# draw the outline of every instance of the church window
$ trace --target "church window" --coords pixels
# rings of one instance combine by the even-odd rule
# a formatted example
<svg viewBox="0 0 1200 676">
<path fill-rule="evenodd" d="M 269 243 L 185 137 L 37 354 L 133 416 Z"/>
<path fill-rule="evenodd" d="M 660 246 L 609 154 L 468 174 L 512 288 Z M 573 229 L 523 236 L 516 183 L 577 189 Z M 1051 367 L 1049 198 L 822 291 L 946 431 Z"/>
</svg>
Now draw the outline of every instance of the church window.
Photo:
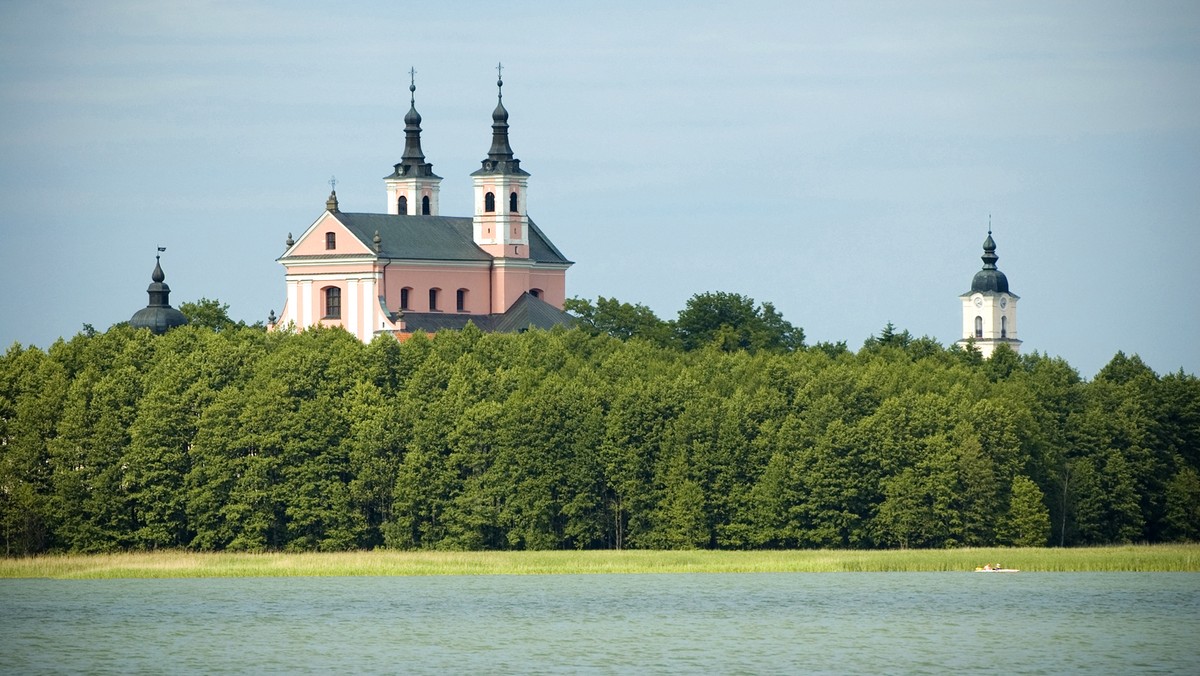
<svg viewBox="0 0 1200 676">
<path fill-rule="evenodd" d="M 400 290 L 400 310 L 409 310 L 409 299 L 411 288 L 409 287 L 405 287 Z"/>
<path fill-rule="evenodd" d="M 1007 338 L 1007 317 L 1001 316 L 1001 338 Z"/>
<path fill-rule="evenodd" d="M 332 250 L 336 249 L 336 234 L 333 232 L 327 232 L 325 236 L 325 245 L 327 250 Z"/>
<path fill-rule="evenodd" d="M 975 338 L 983 338 L 983 321 L 981 316 L 977 316 L 975 319 Z"/>
<path fill-rule="evenodd" d="M 430 197 L 427 195 L 422 197 L 422 215 L 431 215 L 431 210 Z"/>
<path fill-rule="evenodd" d="M 400 215 L 407 215 L 408 213 L 407 200 L 406 196 L 402 195 L 398 199 L 397 213 Z"/>
<path fill-rule="evenodd" d="M 324 307 L 323 318 L 328 319 L 339 319 L 341 316 L 341 299 L 340 288 L 336 287 L 326 287 L 324 290 Z"/>
<path fill-rule="evenodd" d="M 461 288 L 457 290 L 456 299 L 456 308 L 458 312 L 464 312 L 466 309 L 466 301 L 467 289 Z"/>
<path fill-rule="evenodd" d="M 529 292 L 533 297 L 538 298 L 542 298 L 543 290 L 536 288 L 532 288 Z"/>
<path fill-rule="evenodd" d="M 517 213 L 518 211 L 517 204 L 518 206 L 518 196 L 516 192 L 512 192 L 509 197 L 509 211 L 512 213 Z"/>
<path fill-rule="evenodd" d="M 494 212 L 496 207 L 495 206 L 495 195 L 491 192 L 486 192 L 485 197 L 484 212 Z"/>
<path fill-rule="evenodd" d="M 429 311 L 438 311 L 438 297 L 440 289 L 436 288 L 431 288 L 429 291 Z"/>
</svg>

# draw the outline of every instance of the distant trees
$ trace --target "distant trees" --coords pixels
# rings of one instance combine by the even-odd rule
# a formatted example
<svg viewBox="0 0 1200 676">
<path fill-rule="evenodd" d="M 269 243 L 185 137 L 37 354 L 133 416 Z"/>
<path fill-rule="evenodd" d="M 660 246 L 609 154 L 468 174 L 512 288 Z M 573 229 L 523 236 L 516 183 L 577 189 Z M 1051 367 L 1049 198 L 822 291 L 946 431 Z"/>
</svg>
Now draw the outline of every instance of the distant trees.
<svg viewBox="0 0 1200 676">
<path fill-rule="evenodd" d="M 568 331 L 485 334 L 475 329 L 363 344 L 339 329 L 272 333 L 221 319 L 222 311 L 158 337 L 123 325 L 58 341 L 47 350 L 13 345 L 0 358 L 0 546 L 5 554 L 169 548 L 208 550 L 338 550 L 384 546 L 409 549 L 934 547 L 1196 540 L 1200 531 L 1200 380 L 1182 372 L 1158 376 L 1136 357 L 1119 354 L 1089 383 L 1059 358 L 998 352 L 990 360 L 888 326 L 856 352 L 839 343 L 804 348 L 801 333 L 765 304 L 732 293 L 694 296 L 676 322 L 661 323 L 647 309 L 609 299 L 573 303 L 587 325 Z"/>
<path fill-rule="evenodd" d="M 709 292 L 693 295 L 674 321 L 662 321 L 645 305 L 633 305 L 602 296 L 594 303 L 585 299 L 573 298 L 566 301 L 565 308 L 580 318 L 585 329 L 594 334 L 604 334 L 624 340 L 636 337 L 664 347 L 680 347 L 686 351 L 711 346 L 727 352 L 742 350 L 750 352 L 769 351 L 791 351 L 804 347 L 804 331 L 790 323 L 768 301 L 756 306 L 754 300 L 741 294 L 722 292 Z"/>
</svg>

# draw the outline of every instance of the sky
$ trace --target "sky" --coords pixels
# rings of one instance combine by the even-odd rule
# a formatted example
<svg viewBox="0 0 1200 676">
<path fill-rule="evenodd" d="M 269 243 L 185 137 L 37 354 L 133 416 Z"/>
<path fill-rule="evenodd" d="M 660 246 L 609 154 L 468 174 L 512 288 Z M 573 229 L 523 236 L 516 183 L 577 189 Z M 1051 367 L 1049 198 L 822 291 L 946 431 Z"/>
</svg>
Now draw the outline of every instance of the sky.
<svg viewBox="0 0 1200 676">
<path fill-rule="evenodd" d="M 231 317 L 253 323 L 281 310 L 286 292 L 279 257 L 288 234 L 301 234 L 322 212 L 333 176 L 343 212 L 385 212 L 384 177 L 400 159 L 412 67 L 425 156 L 442 178 L 441 214 L 468 216 L 472 211 L 471 178 L 490 146 L 497 62 L 502 62 L 511 145 L 530 177 L 528 211 L 574 265 L 567 275 L 567 296 L 619 298 L 671 320 L 695 293 L 724 290 L 771 302 L 812 341 L 845 341 L 854 350 L 888 323 L 948 345 L 961 337 L 961 300 L 977 269 L 990 222 L 1011 290 L 1020 297 L 1017 323 L 1023 351 L 1062 357 L 1089 379 L 1119 351 L 1138 355 L 1158 373 L 1200 371 L 1200 3 L 1186 2 L 559 2 L 225 2 L 0 0 L 0 286 L 0 350 L 16 342 L 44 348 L 89 324 L 102 331 L 143 307 L 158 246 L 174 306 L 207 297 L 228 304 Z"/>
</svg>

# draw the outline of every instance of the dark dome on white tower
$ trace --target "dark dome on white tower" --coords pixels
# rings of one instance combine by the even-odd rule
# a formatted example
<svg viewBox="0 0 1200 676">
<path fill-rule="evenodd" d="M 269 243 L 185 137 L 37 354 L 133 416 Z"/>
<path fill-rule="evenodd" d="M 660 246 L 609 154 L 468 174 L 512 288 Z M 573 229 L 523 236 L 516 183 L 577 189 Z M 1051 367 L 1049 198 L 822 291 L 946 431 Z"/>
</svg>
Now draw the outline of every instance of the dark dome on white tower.
<svg viewBox="0 0 1200 676">
<path fill-rule="evenodd" d="M 971 346 L 979 351 L 984 358 L 989 357 L 999 345 L 1005 344 L 1014 351 L 1019 351 L 1021 341 L 1017 337 L 1017 304 L 1019 297 L 1011 292 L 1006 275 L 997 268 L 996 245 L 989 226 L 988 234 L 983 244 L 983 268 L 976 273 L 972 279 L 970 290 L 960 296 L 963 314 L 963 337 L 957 344 L 964 347 Z"/>
</svg>

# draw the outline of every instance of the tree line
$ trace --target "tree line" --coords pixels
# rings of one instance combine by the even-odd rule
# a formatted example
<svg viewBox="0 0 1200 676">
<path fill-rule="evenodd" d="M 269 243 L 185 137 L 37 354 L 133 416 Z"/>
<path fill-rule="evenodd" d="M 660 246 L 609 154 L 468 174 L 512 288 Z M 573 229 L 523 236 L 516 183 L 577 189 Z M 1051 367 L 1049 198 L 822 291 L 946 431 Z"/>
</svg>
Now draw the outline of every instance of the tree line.
<svg viewBox="0 0 1200 676">
<path fill-rule="evenodd" d="M 1184 371 L 1159 376 L 1136 357 L 1119 353 L 1089 382 L 1061 359 L 1000 349 L 990 358 L 886 327 L 855 352 L 841 343 L 812 346 L 770 306 L 733 294 L 700 294 L 670 323 L 643 308 L 609 299 L 572 301 L 579 328 L 489 335 L 476 329 L 362 343 L 340 329 L 270 332 L 229 321 L 224 307 L 210 300 L 180 306 L 194 321 L 159 337 L 119 324 L 102 333 L 88 329 L 45 350 L 13 344 L 0 359 L 0 537 L 5 555 L 170 548 L 243 550 L 654 548 L 881 548 L 1193 541 L 1200 538 L 1200 382 Z"/>
</svg>

